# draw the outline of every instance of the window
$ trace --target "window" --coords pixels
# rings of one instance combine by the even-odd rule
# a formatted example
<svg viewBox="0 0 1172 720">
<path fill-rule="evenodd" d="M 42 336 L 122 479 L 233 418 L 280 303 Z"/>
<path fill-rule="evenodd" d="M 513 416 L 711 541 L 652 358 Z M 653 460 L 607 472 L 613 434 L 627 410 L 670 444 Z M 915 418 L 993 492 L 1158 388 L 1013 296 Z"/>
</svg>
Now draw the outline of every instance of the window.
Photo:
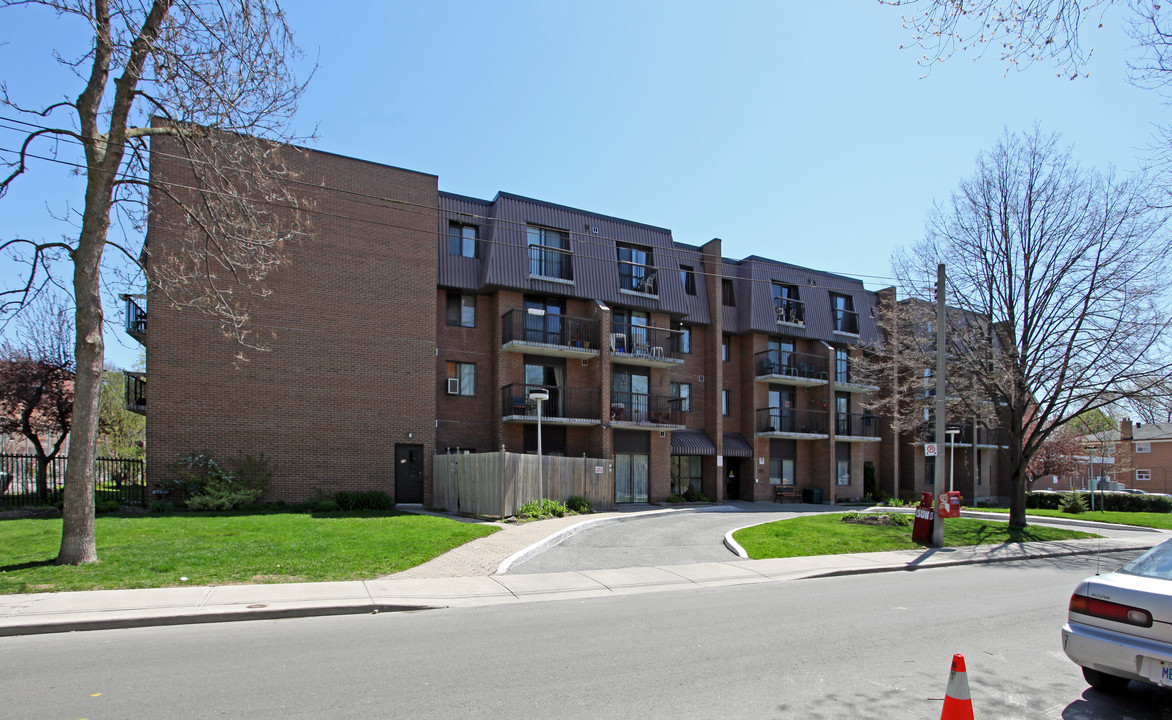
<svg viewBox="0 0 1172 720">
<path fill-rule="evenodd" d="M 645 372 L 630 371 L 625 369 L 614 372 L 612 383 L 612 405 L 611 412 L 613 420 L 633 422 L 648 422 L 650 376 Z"/>
<path fill-rule="evenodd" d="M 850 373 L 849 350 L 844 348 L 836 348 L 835 353 L 836 367 L 835 382 L 842 384 L 850 383 Z"/>
<path fill-rule="evenodd" d="M 446 376 L 449 381 L 456 380 L 458 384 L 458 391 L 456 394 L 463 396 L 471 396 L 475 395 L 475 364 L 449 361 L 446 364 L 447 371 Z"/>
<path fill-rule="evenodd" d="M 804 304 L 800 301 L 797 286 L 774 282 L 772 286 L 772 294 L 774 306 L 778 322 L 801 325 L 805 325 L 804 310 Z"/>
<path fill-rule="evenodd" d="M 795 346 L 793 341 L 776 338 L 770 338 L 768 342 L 768 351 L 762 374 L 798 375 L 798 364 L 794 355 Z"/>
<path fill-rule="evenodd" d="M 727 335 L 722 336 L 721 352 L 722 362 L 729 362 L 730 359 L 729 338 Z"/>
<path fill-rule="evenodd" d="M 446 324 L 450 326 L 475 327 L 476 296 L 448 292 L 446 298 Z"/>
<path fill-rule="evenodd" d="M 673 333 L 671 337 L 671 350 L 676 353 L 683 354 L 690 354 L 690 339 L 691 331 L 690 326 L 679 323 L 676 327 L 677 332 Z"/>
<path fill-rule="evenodd" d="M 680 402 L 676 404 L 678 409 L 684 412 L 690 412 L 690 383 L 671 382 L 671 396 L 674 398 L 680 398 Z"/>
<path fill-rule="evenodd" d="M 721 393 L 722 403 L 722 414 L 725 416 L 730 416 L 730 391 L 726 389 L 722 389 Z"/>
<path fill-rule="evenodd" d="M 525 341 L 556 345 L 566 345 L 568 340 L 565 336 L 563 319 L 564 311 L 564 300 L 557 298 L 547 298 L 526 296 L 524 300 L 525 316 Z"/>
<path fill-rule="evenodd" d="M 543 412 L 546 417 L 566 417 L 565 408 L 565 359 L 532 355 L 524 355 L 525 396 L 535 390 L 545 389 L 550 396 L 543 404 Z"/>
<path fill-rule="evenodd" d="M 1150 442 L 1136 442 L 1135 447 L 1135 453 L 1150 453 L 1151 449 L 1150 446 Z"/>
<path fill-rule="evenodd" d="M 769 482 L 773 485 L 782 485 L 791 486 L 795 484 L 794 465 L 794 459 L 770 457 L 770 475 Z"/>
<path fill-rule="evenodd" d="M 836 443 L 835 453 L 836 455 L 836 484 L 839 486 L 849 486 L 851 483 L 851 447 L 849 443 Z"/>
<path fill-rule="evenodd" d="M 635 292 L 650 294 L 658 294 L 652 251 L 647 248 L 631 245 L 617 244 L 618 265 L 620 284 L 620 289 Z"/>
<path fill-rule="evenodd" d="M 613 351 L 630 353 L 642 345 L 648 345 L 647 328 L 649 324 L 649 312 L 634 310 L 615 310 L 611 326 L 615 335 Z"/>
<path fill-rule="evenodd" d="M 732 280 L 727 278 L 721 280 L 722 286 L 722 304 L 725 306 L 735 306 L 735 292 Z"/>
<path fill-rule="evenodd" d="M 685 293 L 692 296 L 696 296 L 696 287 L 694 267 L 681 264 L 680 268 L 681 278 Z"/>
<path fill-rule="evenodd" d="M 672 494 L 681 495 L 690 490 L 696 493 L 701 492 L 702 476 L 702 456 L 695 456 L 672 455 L 671 462 Z"/>
<path fill-rule="evenodd" d="M 529 249 L 530 271 L 531 276 L 564 280 L 572 280 L 571 254 L 569 248 L 569 238 L 567 232 L 540 227 L 531 226 L 526 230 Z"/>
<path fill-rule="evenodd" d="M 1146 482 L 1151 480 L 1151 469 L 1137 469 L 1135 478 L 1137 482 Z"/>
<path fill-rule="evenodd" d="M 464 224 L 453 221 L 449 222 L 449 254 L 471 258 L 476 258 L 478 230 L 477 226 Z"/>
<path fill-rule="evenodd" d="M 835 393 L 836 434 L 843 435 L 853 435 L 852 429 L 851 417 L 849 413 L 850 403 L 850 393 Z"/>
<path fill-rule="evenodd" d="M 853 298 L 850 296 L 831 293 L 830 296 L 833 319 L 833 328 L 835 332 L 859 335 L 858 315 L 853 308 Z"/>
</svg>

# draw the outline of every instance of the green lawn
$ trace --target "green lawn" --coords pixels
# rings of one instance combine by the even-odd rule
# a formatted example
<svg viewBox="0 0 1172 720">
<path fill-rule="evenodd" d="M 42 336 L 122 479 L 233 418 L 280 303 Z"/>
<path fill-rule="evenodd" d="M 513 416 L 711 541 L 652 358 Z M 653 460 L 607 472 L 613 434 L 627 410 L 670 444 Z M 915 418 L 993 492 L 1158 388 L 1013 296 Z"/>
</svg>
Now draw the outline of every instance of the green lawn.
<svg viewBox="0 0 1172 720">
<path fill-rule="evenodd" d="M 911 540 L 912 527 L 876 526 L 842 523 L 840 514 L 826 514 L 779 521 L 740 530 L 732 536 L 746 551 L 752 559 L 778 558 L 913 549 L 922 547 Z M 957 546 L 1089 538 L 1098 537 L 1092 534 L 1045 527 L 1031 527 L 1022 531 L 1010 529 L 1006 523 L 965 519 L 946 519 L 944 523 L 944 545 Z"/>
<path fill-rule="evenodd" d="M 1133 512 L 1097 511 L 1089 511 L 1078 514 L 1065 513 L 1059 510 L 1039 509 L 1026 509 L 1027 515 L 1031 515 L 1075 519 L 1172 530 L 1172 513 Z M 964 509 L 982 512 L 991 512 L 1008 514 L 1009 510 L 1001 508 L 975 508 L 967 507 Z"/>
<path fill-rule="evenodd" d="M 466 542 L 490 534 L 499 528 L 480 524 L 390 511 L 386 512 L 311 514 L 204 514 L 100 516 L 95 520 L 99 563 L 78 567 L 52 565 L 59 548 L 62 521 L 58 518 L 0 520 L 0 594 L 54 591 L 230 584 L 368 579 L 413 567 Z"/>
</svg>

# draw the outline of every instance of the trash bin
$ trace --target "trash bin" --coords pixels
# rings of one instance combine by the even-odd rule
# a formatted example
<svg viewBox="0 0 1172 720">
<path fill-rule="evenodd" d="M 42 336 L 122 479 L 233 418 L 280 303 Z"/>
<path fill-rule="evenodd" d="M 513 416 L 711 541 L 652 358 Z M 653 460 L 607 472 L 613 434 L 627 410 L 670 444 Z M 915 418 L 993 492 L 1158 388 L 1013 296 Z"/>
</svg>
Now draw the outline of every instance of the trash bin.
<svg viewBox="0 0 1172 720">
<path fill-rule="evenodd" d="M 820 504 L 823 502 L 823 490 L 820 488 L 811 488 L 807 487 L 802 490 L 803 503 Z"/>
</svg>

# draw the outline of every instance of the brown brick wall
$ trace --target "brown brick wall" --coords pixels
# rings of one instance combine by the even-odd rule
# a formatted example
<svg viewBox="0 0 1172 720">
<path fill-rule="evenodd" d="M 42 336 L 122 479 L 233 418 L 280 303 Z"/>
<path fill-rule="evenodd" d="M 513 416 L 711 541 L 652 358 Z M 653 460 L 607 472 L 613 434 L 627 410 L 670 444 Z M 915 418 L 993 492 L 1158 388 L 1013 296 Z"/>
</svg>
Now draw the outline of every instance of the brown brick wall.
<svg viewBox="0 0 1172 720">
<path fill-rule="evenodd" d="M 266 351 L 245 350 L 245 361 L 233 361 L 242 348 L 222 335 L 214 321 L 196 311 L 174 309 L 157 289 L 148 292 L 149 325 L 146 341 L 150 398 L 147 428 L 148 481 L 154 485 L 171 476 L 171 466 L 179 455 L 204 451 L 223 461 L 241 453 L 265 453 L 276 471 L 267 498 L 296 501 L 311 496 L 315 490 L 381 490 L 393 494 L 395 443 L 422 444 L 425 478 L 430 478 L 436 415 L 435 310 L 437 178 L 322 153 L 310 152 L 292 161 L 302 180 L 314 185 L 351 188 L 375 197 L 394 197 L 408 204 L 392 204 L 325 190 L 306 191 L 315 206 L 312 237 L 288 247 L 288 262 L 265 283 L 271 295 L 252 304 L 250 327 Z M 148 244 L 153 258 L 165 256 L 181 223 L 174 206 L 161 201 L 154 211 Z M 179 178 L 183 168 L 156 154 L 151 167 L 157 178 Z M 157 138 L 156 149 L 168 146 Z"/>
</svg>

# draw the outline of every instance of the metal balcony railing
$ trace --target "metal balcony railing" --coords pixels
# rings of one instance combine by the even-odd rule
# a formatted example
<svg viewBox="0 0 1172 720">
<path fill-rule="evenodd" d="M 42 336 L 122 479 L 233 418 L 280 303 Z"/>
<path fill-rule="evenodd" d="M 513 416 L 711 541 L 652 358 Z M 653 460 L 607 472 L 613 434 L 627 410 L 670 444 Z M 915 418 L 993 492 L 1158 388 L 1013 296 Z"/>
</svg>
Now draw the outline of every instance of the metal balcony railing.
<svg viewBox="0 0 1172 720">
<path fill-rule="evenodd" d="M 775 297 L 773 300 L 776 315 L 778 323 L 785 323 L 801 325 L 805 325 L 805 315 L 804 302 L 799 299 Z"/>
<path fill-rule="evenodd" d="M 145 414 L 146 408 L 146 381 L 145 374 L 139 373 L 125 372 L 125 399 L 127 409 L 131 411 Z"/>
<path fill-rule="evenodd" d="M 612 395 L 610 413 L 612 421 L 655 424 L 666 424 L 681 425 L 685 424 L 686 413 L 682 410 L 684 399 L 670 396 L 624 392 L 614 392 Z"/>
<path fill-rule="evenodd" d="M 536 385 L 521 383 L 513 383 L 503 387 L 501 391 L 502 403 L 502 417 L 518 416 L 531 417 L 536 421 L 537 413 L 537 402 L 528 400 L 530 393 L 537 390 L 545 390 L 549 395 L 549 399 L 542 402 L 542 419 L 600 420 L 600 391 L 596 389 L 567 387 L 552 385 Z"/>
<path fill-rule="evenodd" d="M 756 353 L 755 362 L 756 374 L 760 376 L 767 375 L 777 375 L 812 380 L 827 380 L 828 359 L 824 356 L 798 352 L 772 349 Z"/>
<path fill-rule="evenodd" d="M 871 414 L 843 413 L 838 413 L 836 419 L 836 425 L 835 429 L 836 435 L 844 436 L 879 438 L 879 416 Z"/>
<path fill-rule="evenodd" d="M 143 309 L 130 297 L 126 297 L 126 333 L 136 338 L 145 335 L 147 327 L 147 312 Z"/>
<path fill-rule="evenodd" d="M 550 278 L 567 281 L 573 281 L 572 262 L 573 253 L 568 250 L 542 245 L 529 245 L 528 249 L 530 270 L 530 276 L 541 278 Z"/>
<path fill-rule="evenodd" d="M 953 423 L 948 423 L 945 428 L 959 430 L 952 442 L 959 447 L 972 446 L 975 432 L 976 444 L 980 445 L 1004 447 L 1008 445 L 1008 435 L 1003 428 L 986 428 L 982 426 L 974 427 L 971 423 L 960 425 Z M 921 441 L 934 442 L 935 425 L 931 423 L 924 423 L 919 426 L 918 435 Z M 944 445 L 948 444 L 950 436 L 946 434 L 944 438 Z"/>
<path fill-rule="evenodd" d="M 683 356 L 679 342 L 673 341 L 673 337 L 680 333 L 664 328 L 616 323 L 612 327 L 610 342 L 611 353 L 654 359 L 665 359 L 682 360 Z"/>
<path fill-rule="evenodd" d="M 757 418 L 757 432 L 766 433 L 770 432 L 785 433 L 816 434 L 823 435 L 828 434 L 828 412 L 824 411 L 792 408 L 765 408 L 756 410 Z"/>
<path fill-rule="evenodd" d="M 833 316 L 833 328 L 835 332 L 859 335 L 859 318 L 858 313 L 854 311 L 836 308 L 832 310 Z"/>
<path fill-rule="evenodd" d="M 502 344 L 513 342 L 524 342 L 539 343 L 579 349 L 599 349 L 599 323 L 594 319 L 563 315 L 547 312 L 535 312 L 525 309 L 515 309 L 507 312 L 502 316 Z"/>
</svg>

